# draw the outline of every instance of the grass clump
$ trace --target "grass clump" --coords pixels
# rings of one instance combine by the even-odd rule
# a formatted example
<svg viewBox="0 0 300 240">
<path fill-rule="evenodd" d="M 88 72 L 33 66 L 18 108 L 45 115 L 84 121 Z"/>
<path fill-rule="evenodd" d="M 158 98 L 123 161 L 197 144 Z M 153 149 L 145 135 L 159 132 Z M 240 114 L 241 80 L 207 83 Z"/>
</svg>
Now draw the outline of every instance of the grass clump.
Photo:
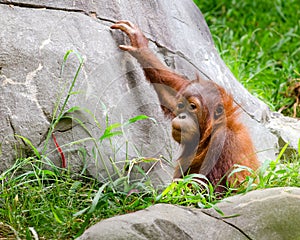
<svg viewBox="0 0 300 240">
<path fill-rule="evenodd" d="M 270 161 L 265 161 L 261 167 L 257 175 L 258 181 L 259 179 L 256 189 L 260 189 L 276 187 L 283 187 L 287 186 L 300 187 L 300 140 L 299 138 L 298 149 L 298 153 L 293 153 L 288 159 L 284 154 L 288 147 L 288 144 L 286 144 L 279 154 L 276 160 Z"/>
<path fill-rule="evenodd" d="M 294 112 L 293 106 L 299 94 L 296 92 L 299 87 L 300 77 L 300 71 L 299 67 L 300 57 L 300 21 L 298 17 L 300 14 L 300 6 L 298 0 L 254 1 L 247 0 L 245 1 L 206 1 L 194 0 L 201 10 L 208 24 L 218 50 L 222 58 L 238 80 L 253 94 L 264 101 L 274 110 L 282 110 L 285 115 L 300 117 L 300 108 L 298 104 L 296 116 Z"/>
<path fill-rule="evenodd" d="M 79 61 L 79 65 L 75 75 L 68 88 L 67 80 L 60 93 L 54 111 L 52 119 L 43 149 L 39 150 L 24 136 L 14 135 L 19 138 L 31 149 L 30 157 L 19 157 L 13 166 L 0 175 L 0 238 L 11 239 L 72 239 L 81 235 L 83 231 L 97 221 L 116 215 L 130 212 L 147 207 L 154 202 L 154 189 L 151 184 L 146 173 L 144 173 L 137 163 L 145 161 L 149 163 L 156 161 L 149 159 L 130 160 L 125 153 L 123 164 L 112 157 L 106 160 L 100 150 L 103 142 L 107 141 L 116 155 L 117 149 L 113 145 L 112 138 L 123 135 L 124 129 L 135 122 L 150 119 L 144 115 L 139 115 L 121 123 L 110 123 L 108 115 L 106 115 L 103 133 L 100 137 L 94 137 L 82 120 L 72 114 L 79 110 L 91 115 L 90 110 L 82 109 L 78 106 L 67 107 L 70 97 L 79 93 L 74 88 L 78 75 L 83 64 L 83 60 L 79 54 L 75 53 Z M 66 144 L 72 146 L 88 141 L 94 144 L 92 156 L 95 162 L 102 161 L 107 176 L 100 176 L 98 180 L 86 175 L 86 168 L 85 163 L 80 174 L 76 174 L 66 167 L 66 158 L 62 149 L 55 139 L 54 133 L 58 124 L 65 119 L 69 119 L 77 123 L 87 132 L 89 137 Z M 53 150 L 49 151 L 48 147 L 51 135 L 61 158 L 62 168 L 55 166 L 49 156 Z M 64 58 L 63 69 L 68 59 L 72 51 L 68 51 Z M 139 172 L 140 178 L 136 179 L 131 177 L 132 172 Z M 81 150 L 82 160 L 85 162 L 86 150 Z M 94 115 L 95 126 L 101 127 Z M 113 171 L 109 170 L 107 163 L 112 166 Z M 67 91 L 65 99 L 63 93 Z"/>
<path fill-rule="evenodd" d="M 130 184 L 131 190 L 126 189 L 119 179 L 114 182 L 101 183 L 94 179 L 83 175 L 72 175 L 65 169 L 59 168 L 50 163 L 42 162 L 36 158 L 31 157 L 24 159 L 19 159 L 14 166 L 2 174 L 0 178 L 1 183 L 0 198 L 0 217 L 2 225 L 0 223 L 0 236 L 5 237 L 12 236 L 12 239 L 33 239 L 33 232 L 37 233 L 40 239 L 72 239 L 83 232 L 85 228 L 102 219 L 144 208 L 153 203 L 153 196 L 152 192 L 153 188 L 148 188 L 147 184 Z M 1 229 L 8 225 L 10 230 L 4 235 Z M 42 164 L 43 168 L 38 167 Z"/>
<path fill-rule="evenodd" d="M 204 176 L 197 174 L 189 175 L 172 183 L 161 191 L 156 190 L 147 179 L 131 181 L 125 176 L 112 181 L 108 179 L 104 182 L 100 182 L 83 174 L 72 175 L 67 169 L 60 168 L 54 165 L 45 157 L 30 157 L 23 159 L 18 159 L 12 167 L 0 175 L 1 188 L 0 193 L 0 236 L 12 239 L 34 239 L 34 233 L 41 239 L 73 239 L 81 235 L 86 228 L 98 222 L 102 219 L 143 209 L 156 203 L 164 203 L 201 208 L 213 208 L 221 214 L 223 210 L 217 208 L 215 204 L 223 198 L 239 193 L 244 193 L 251 190 L 275 187 L 293 186 L 300 187 L 300 153 L 286 160 L 282 153 L 275 161 L 267 161 L 256 174 L 249 175 L 242 187 L 236 188 L 227 187 L 227 192 L 221 196 L 215 193 L 213 187 Z"/>
</svg>

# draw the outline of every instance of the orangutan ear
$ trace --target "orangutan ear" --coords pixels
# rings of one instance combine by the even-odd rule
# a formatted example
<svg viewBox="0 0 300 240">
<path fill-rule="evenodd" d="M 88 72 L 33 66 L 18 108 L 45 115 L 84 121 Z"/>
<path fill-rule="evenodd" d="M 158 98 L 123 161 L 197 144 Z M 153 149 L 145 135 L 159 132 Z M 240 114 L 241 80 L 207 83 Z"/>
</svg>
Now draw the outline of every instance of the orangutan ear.
<svg viewBox="0 0 300 240">
<path fill-rule="evenodd" d="M 198 72 L 196 72 L 196 79 L 195 79 L 199 84 L 201 81 L 201 80 L 200 76 Z"/>
<path fill-rule="evenodd" d="M 213 134 L 208 147 L 208 151 L 202 164 L 199 173 L 204 175 L 206 176 L 210 173 L 217 163 L 220 158 L 224 148 L 225 148 L 225 142 L 227 133 L 225 128 L 218 128 Z"/>
<path fill-rule="evenodd" d="M 201 84 L 204 82 L 202 81 L 206 81 L 198 74 L 200 73 L 196 72 L 196 77 L 195 81 Z"/>
<path fill-rule="evenodd" d="M 214 111 L 214 119 L 216 120 L 220 118 L 224 113 L 224 108 L 222 104 L 218 104 L 215 110 Z"/>
</svg>

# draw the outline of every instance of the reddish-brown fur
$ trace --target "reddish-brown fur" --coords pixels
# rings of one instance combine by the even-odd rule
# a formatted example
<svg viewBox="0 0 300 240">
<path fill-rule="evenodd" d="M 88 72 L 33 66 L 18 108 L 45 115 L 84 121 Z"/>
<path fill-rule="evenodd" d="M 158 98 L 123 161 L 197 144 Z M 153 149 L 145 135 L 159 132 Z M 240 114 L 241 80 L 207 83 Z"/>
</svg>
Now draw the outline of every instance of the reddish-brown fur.
<svg viewBox="0 0 300 240">
<path fill-rule="evenodd" d="M 226 176 L 232 170 L 235 164 L 243 165 L 255 170 L 260 166 L 256 156 L 255 151 L 248 132 L 244 125 L 238 121 L 237 106 L 234 104 L 232 96 L 227 93 L 224 89 L 212 81 L 205 81 L 199 78 L 193 81 L 190 81 L 174 72 L 162 64 L 152 52 L 148 49 L 148 40 L 139 29 L 129 21 L 119 21 L 112 26 L 113 29 L 119 29 L 127 34 L 131 42 L 131 46 L 123 45 L 118 46 L 123 50 L 127 51 L 138 60 L 142 67 L 146 77 L 152 84 L 158 95 L 162 108 L 167 116 L 172 118 L 172 130 L 173 138 L 183 147 L 174 172 L 174 179 L 180 178 L 184 175 L 194 173 L 200 173 L 204 175 L 215 185 L 219 184 L 224 185 L 226 180 Z M 250 172 L 247 171 L 239 171 L 227 180 L 232 184 L 240 184 Z M 217 191 L 223 191 L 218 187 Z"/>
</svg>

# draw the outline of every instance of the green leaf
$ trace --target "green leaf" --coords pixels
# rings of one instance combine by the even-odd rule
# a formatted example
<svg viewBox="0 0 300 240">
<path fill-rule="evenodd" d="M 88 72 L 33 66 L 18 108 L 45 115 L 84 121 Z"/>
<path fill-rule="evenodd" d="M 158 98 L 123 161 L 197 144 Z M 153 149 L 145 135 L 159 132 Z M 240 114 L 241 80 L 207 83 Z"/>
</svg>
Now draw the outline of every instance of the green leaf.
<svg viewBox="0 0 300 240">
<path fill-rule="evenodd" d="M 74 217 L 77 217 L 82 215 L 87 212 L 90 208 L 91 207 L 87 207 L 73 214 Z"/>
<path fill-rule="evenodd" d="M 225 215 L 221 209 L 215 205 L 212 204 L 211 206 L 216 212 L 222 216 L 226 216 Z"/>
<path fill-rule="evenodd" d="M 121 135 L 124 133 L 121 131 L 117 131 L 115 132 L 110 132 L 102 135 L 99 140 L 102 141 L 107 138 L 110 138 L 114 136 Z"/>
<path fill-rule="evenodd" d="M 77 190 L 78 189 L 81 187 L 82 183 L 79 181 L 75 181 L 70 188 L 69 191 L 70 194 L 74 194 Z"/>
<path fill-rule="evenodd" d="M 52 176 L 56 178 L 57 176 L 53 171 L 49 170 L 41 170 L 42 175 L 45 176 Z"/>
<path fill-rule="evenodd" d="M 75 95 L 83 93 L 83 91 L 76 91 L 68 93 L 71 95 Z"/>
<path fill-rule="evenodd" d="M 299 137 L 298 144 L 298 155 L 300 158 L 300 139 Z M 0 153 L 0 155 L 1 155 L 1 154 Z"/>
<path fill-rule="evenodd" d="M 24 137 L 19 135 L 14 135 L 17 137 L 22 139 L 25 143 L 31 147 L 34 153 L 38 159 L 41 159 L 41 156 L 38 150 L 34 146 L 29 139 L 28 139 Z"/>
<path fill-rule="evenodd" d="M 51 207 L 51 210 L 53 215 L 55 219 L 59 224 L 63 224 L 62 217 L 62 216 L 58 209 L 54 209 L 54 207 Z"/>
<path fill-rule="evenodd" d="M 103 191 L 107 185 L 108 186 L 110 183 L 111 182 L 106 182 L 106 183 L 102 185 L 99 189 L 97 193 L 93 199 L 92 204 L 87 214 L 90 214 L 94 212 L 101 196 L 103 195 Z"/>
<path fill-rule="evenodd" d="M 62 114 L 64 115 L 68 113 L 72 113 L 80 110 L 81 108 L 79 106 L 76 106 L 72 107 Z"/>
<path fill-rule="evenodd" d="M 139 115 L 137 116 L 132 118 L 127 121 L 124 125 L 131 124 L 141 120 L 149 119 L 149 117 L 145 115 Z"/>
<path fill-rule="evenodd" d="M 289 145 L 289 143 L 286 143 L 283 148 L 282 148 L 275 161 L 278 163 L 284 153 Z"/>
<path fill-rule="evenodd" d="M 124 126 L 134 123 L 138 121 L 145 120 L 145 119 L 149 119 L 156 123 L 157 123 L 155 119 L 153 118 L 151 118 L 145 115 L 139 115 L 130 119 L 126 122 L 125 121 Z"/>
<path fill-rule="evenodd" d="M 105 132 L 109 132 L 114 129 L 117 128 L 121 127 L 122 125 L 119 123 L 115 123 L 110 125 L 105 129 Z"/>
</svg>

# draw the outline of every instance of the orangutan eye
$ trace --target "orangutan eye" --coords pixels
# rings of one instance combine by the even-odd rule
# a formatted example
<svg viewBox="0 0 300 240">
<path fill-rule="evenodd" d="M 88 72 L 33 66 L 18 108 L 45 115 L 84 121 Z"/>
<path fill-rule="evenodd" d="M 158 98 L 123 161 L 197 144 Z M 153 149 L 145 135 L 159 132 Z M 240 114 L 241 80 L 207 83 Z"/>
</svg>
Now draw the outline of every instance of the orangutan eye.
<svg viewBox="0 0 300 240">
<path fill-rule="evenodd" d="M 190 109 L 193 110 L 197 109 L 197 108 L 196 104 L 192 103 L 190 103 Z"/>
<path fill-rule="evenodd" d="M 184 107 L 184 103 L 180 102 L 177 104 L 177 108 L 179 109 L 183 109 Z"/>
</svg>

